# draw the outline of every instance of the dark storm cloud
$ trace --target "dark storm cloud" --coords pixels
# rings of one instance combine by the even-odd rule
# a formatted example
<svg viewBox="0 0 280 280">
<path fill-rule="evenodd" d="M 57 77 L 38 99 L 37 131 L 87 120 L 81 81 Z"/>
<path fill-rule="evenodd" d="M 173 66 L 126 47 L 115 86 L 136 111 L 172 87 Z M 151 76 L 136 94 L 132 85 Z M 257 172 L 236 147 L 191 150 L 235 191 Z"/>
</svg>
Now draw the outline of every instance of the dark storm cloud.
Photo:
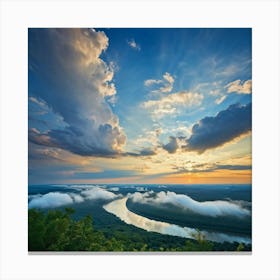
<svg viewBox="0 0 280 280">
<path fill-rule="evenodd" d="M 106 125 L 105 129 L 103 125 L 98 129 L 102 131 L 97 131 L 94 140 L 89 141 L 85 141 L 84 136 L 82 132 L 78 130 L 73 130 L 70 128 L 66 128 L 63 130 L 52 130 L 46 133 L 41 133 L 33 129 L 29 131 L 29 141 L 35 144 L 49 147 L 53 147 L 63 149 L 82 156 L 88 156 L 111 157 L 120 155 L 123 153 L 118 152 L 112 148 L 108 144 L 106 147 L 106 139 L 114 137 L 113 133 L 117 133 L 110 125 Z"/>
<path fill-rule="evenodd" d="M 111 158 L 115 158 L 121 156 L 142 157 L 146 156 L 151 156 L 156 154 L 155 150 L 148 148 L 140 150 L 138 153 L 126 152 L 118 152 L 110 148 L 110 146 L 106 146 L 106 139 L 114 137 L 114 133 L 118 133 L 114 127 L 114 129 L 109 125 L 99 126 L 99 133 L 96 133 L 95 142 L 86 142 L 84 141 L 82 132 L 79 130 L 71 130 L 71 128 L 66 128 L 63 130 L 52 130 L 46 133 L 42 133 L 34 128 L 29 130 L 29 142 L 38 145 L 51 148 L 58 148 L 66 150 L 78 155 L 85 156 L 107 157 Z M 45 155 L 36 153 L 33 146 L 29 150 L 29 158 L 39 158 L 43 159 Z M 97 137 L 98 134 L 101 137 Z"/>
<path fill-rule="evenodd" d="M 186 149 L 192 151 L 196 151 L 202 154 L 205 150 L 217 147 L 222 145 L 247 132 L 251 131 L 252 127 L 252 106 L 250 102 L 249 104 L 245 105 L 235 104 L 231 105 L 225 110 L 221 111 L 214 117 L 205 117 L 192 127 L 192 134 L 187 141 Z"/>
</svg>

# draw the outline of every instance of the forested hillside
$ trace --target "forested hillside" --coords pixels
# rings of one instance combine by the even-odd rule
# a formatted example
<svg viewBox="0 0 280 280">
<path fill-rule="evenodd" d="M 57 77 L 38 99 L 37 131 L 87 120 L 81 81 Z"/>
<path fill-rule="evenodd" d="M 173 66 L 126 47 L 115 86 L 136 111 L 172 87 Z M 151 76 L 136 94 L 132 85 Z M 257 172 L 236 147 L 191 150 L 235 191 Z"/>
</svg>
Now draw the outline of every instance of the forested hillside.
<svg viewBox="0 0 280 280">
<path fill-rule="evenodd" d="M 138 231 L 116 230 L 96 230 L 91 216 L 86 216 L 79 220 L 73 220 L 72 215 L 75 211 L 71 208 L 65 208 L 65 211 L 57 210 L 49 210 L 47 213 L 36 209 L 29 209 L 28 228 L 28 245 L 29 251 L 232 251 L 249 250 L 252 249 L 242 244 L 234 243 L 217 243 L 206 241 L 198 230 L 196 240 L 191 240 L 183 238 L 142 231 L 140 235 Z"/>
</svg>

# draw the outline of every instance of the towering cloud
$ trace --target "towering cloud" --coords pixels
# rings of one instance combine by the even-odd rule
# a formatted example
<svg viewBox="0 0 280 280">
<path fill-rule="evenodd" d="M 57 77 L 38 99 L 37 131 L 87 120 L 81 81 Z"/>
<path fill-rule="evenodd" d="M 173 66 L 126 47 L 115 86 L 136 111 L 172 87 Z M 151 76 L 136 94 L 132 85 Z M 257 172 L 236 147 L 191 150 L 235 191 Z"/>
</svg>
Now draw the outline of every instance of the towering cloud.
<svg viewBox="0 0 280 280">
<path fill-rule="evenodd" d="M 40 106 L 52 112 L 52 118 L 47 119 L 48 128 L 44 130 L 38 125 L 32 121 L 32 110 L 29 114 L 30 120 L 29 125 L 30 129 L 29 138 L 31 142 L 41 145 L 65 149 L 77 154 L 106 156 L 120 153 L 127 140 L 123 130 L 120 126 L 118 118 L 112 111 L 110 105 L 110 98 L 116 94 L 116 89 L 112 82 L 114 71 L 112 64 L 107 64 L 99 57 L 109 45 L 109 41 L 105 33 L 91 29 L 29 29 L 29 89 L 30 101 L 33 107 L 37 105 L 36 113 L 40 112 Z M 60 126 L 54 123 L 56 119 L 60 119 Z"/>
</svg>

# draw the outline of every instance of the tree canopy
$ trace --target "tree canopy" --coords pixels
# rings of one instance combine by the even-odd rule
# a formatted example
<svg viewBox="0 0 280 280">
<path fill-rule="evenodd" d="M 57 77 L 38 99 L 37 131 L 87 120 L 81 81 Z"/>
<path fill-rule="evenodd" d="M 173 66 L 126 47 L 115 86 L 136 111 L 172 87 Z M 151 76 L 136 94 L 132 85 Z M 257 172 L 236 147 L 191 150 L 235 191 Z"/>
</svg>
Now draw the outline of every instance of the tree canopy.
<svg viewBox="0 0 280 280">
<path fill-rule="evenodd" d="M 187 251 L 204 251 L 227 250 L 231 251 L 236 250 L 240 251 L 248 249 L 244 244 L 233 244 L 227 243 L 222 246 L 212 242 L 207 241 L 198 230 L 195 239 L 197 240 L 192 240 L 145 232 L 141 234 L 137 232 L 128 232 L 125 230 L 116 230 L 104 231 L 95 229 L 92 217 L 88 215 L 79 220 L 75 220 L 71 217 L 75 211 L 71 208 L 65 208 L 65 211 L 57 210 L 50 210 L 47 212 L 31 208 L 28 212 L 28 245 L 29 251 L 119 251 Z"/>
</svg>

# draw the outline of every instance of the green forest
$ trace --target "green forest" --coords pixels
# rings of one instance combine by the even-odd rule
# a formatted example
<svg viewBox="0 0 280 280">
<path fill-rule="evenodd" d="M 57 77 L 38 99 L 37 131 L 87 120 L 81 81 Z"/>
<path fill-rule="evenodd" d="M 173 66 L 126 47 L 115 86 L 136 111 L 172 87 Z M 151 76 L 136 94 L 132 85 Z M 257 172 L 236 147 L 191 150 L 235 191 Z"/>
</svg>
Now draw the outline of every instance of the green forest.
<svg viewBox="0 0 280 280">
<path fill-rule="evenodd" d="M 172 251 L 176 252 L 195 251 L 251 251 L 251 246 L 242 244 L 225 242 L 221 243 L 212 242 L 205 240 L 202 234 L 197 229 L 197 234 L 193 237 L 196 239 L 188 239 L 149 232 L 142 230 L 133 230 L 133 227 L 112 229 L 114 228 L 95 229 L 93 218 L 88 215 L 76 221 L 73 217 L 75 210 L 71 208 L 66 208 L 63 210 L 49 210 L 46 212 L 36 209 L 29 209 L 28 214 L 28 247 L 29 251 L 89 251 L 104 252 L 108 251 L 123 252 L 135 252 L 144 251 L 151 252 Z"/>
</svg>

